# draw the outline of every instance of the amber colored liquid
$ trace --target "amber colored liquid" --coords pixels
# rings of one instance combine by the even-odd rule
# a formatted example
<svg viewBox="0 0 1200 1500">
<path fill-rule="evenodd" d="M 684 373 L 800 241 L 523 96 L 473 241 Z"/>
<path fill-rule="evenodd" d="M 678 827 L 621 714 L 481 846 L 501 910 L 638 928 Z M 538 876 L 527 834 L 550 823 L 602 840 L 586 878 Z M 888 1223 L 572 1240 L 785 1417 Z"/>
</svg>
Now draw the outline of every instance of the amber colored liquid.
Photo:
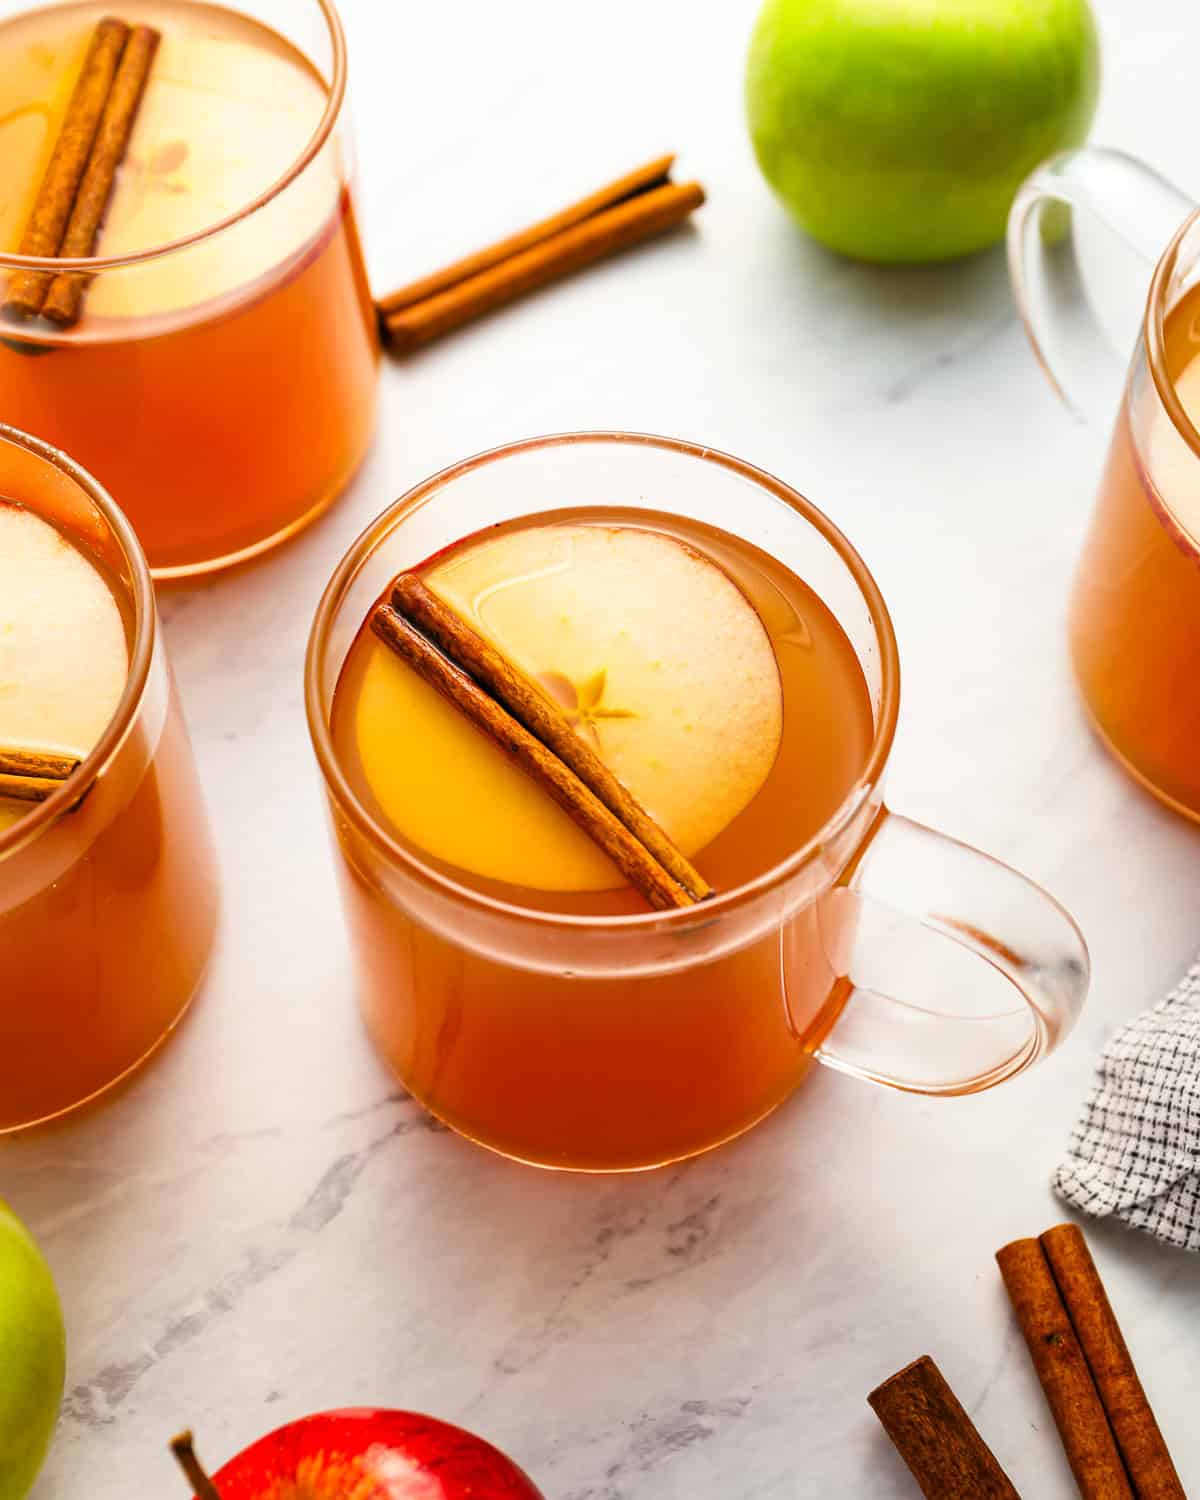
<svg viewBox="0 0 1200 1500">
<path fill-rule="evenodd" d="M 335 140 L 282 197 L 207 244 L 148 265 L 106 271 L 91 284 L 82 322 L 64 335 L 39 322 L 4 331 L 0 349 L 0 409 L 6 421 L 58 444 L 97 476 L 131 518 L 153 569 L 162 577 L 199 572 L 252 555 L 293 533 L 335 499 L 360 461 L 373 431 L 378 355 L 376 325 L 352 206 L 335 153 Z M 157 25 L 165 39 L 142 109 L 96 253 L 117 254 L 165 243 L 241 207 L 299 155 L 320 116 L 325 87 L 302 55 L 270 30 L 234 12 L 185 0 L 131 0 L 120 15 Z M 32 11 L 0 25 L 0 249 L 15 248 L 93 24 L 108 7 L 89 3 Z M 230 105 L 229 142 L 213 141 L 211 119 L 223 100 L 200 78 L 191 94 L 171 70 L 188 69 L 190 53 L 166 48 L 211 39 L 255 65 L 233 77 L 271 106 L 273 77 L 295 111 L 294 141 L 273 134 L 259 181 L 247 176 L 244 200 L 229 204 L 221 150 L 255 159 L 253 99 Z M 207 160 L 189 115 L 172 118 L 175 100 L 207 97 Z"/>
<path fill-rule="evenodd" d="M 537 931 L 522 933 L 523 953 L 503 954 L 467 910 L 449 937 L 409 915 L 391 894 L 379 856 L 343 818 L 334 818 L 343 853 L 342 885 L 356 952 L 366 1024 L 385 1059 L 419 1100 L 458 1131 L 512 1157 L 542 1165 L 598 1171 L 646 1167 L 695 1154 L 737 1135 L 778 1105 L 800 1083 L 834 1012 L 852 933 L 842 909 L 818 902 L 720 956 L 690 962 L 685 940 L 678 959 L 644 974 L 643 937 L 628 933 L 629 973 L 547 972 L 536 967 Z M 720 564 L 756 606 L 776 651 L 783 691 L 784 729 L 776 761 L 754 799 L 694 860 L 711 883 L 725 891 L 760 874 L 801 846 L 827 822 L 864 768 L 872 735 L 872 712 L 866 683 L 851 645 L 828 609 L 806 585 L 766 554 L 723 532 L 655 512 L 558 512 L 553 519 L 647 526 L 679 537 Z M 448 876 L 522 908 L 589 916 L 645 912 L 645 902 L 628 888 L 567 894 L 526 890 L 442 866 Z M 336 752 L 360 798 L 379 815 L 361 764 L 355 699 L 378 642 L 363 632 L 350 650 L 335 697 L 331 726 Z M 463 814 L 448 765 L 444 792 L 447 818 Z M 403 758 L 405 725 L 379 724 Z M 541 516 L 517 525 L 545 524 Z"/>
<path fill-rule="evenodd" d="M 90 1099 L 137 1066 L 173 1028 L 200 983 L 213 941 L 217 906 L 216 870 L 190 745 L 172 684 L 160 655 L 153 661 L 143 703 L 119 750 L 76 807 L 21 844 L 22 820 L 30 805 L 0 799 L 0 1133 L 46 1120 Z"/>
<path fill-rule="evenodd" d="M 1156 794 L 1183 813 L 1200 819 L 1200 529 L 1200 459 L 1190 455 L 1166 429 L 1169 418 L 1157 407 L 1135 437 L 1128 402 L 1119 417 L 1072 600 L 1071 639 L 1076 670 L 1085 699 L 1101 734 L 1124 764 Z M 1200 420 L 1200 346 L 1195 329 L 1200 307 L 1200 292 L 1191 292 L 1166 319 L 1166 354 L 1171 376 L 1194 421 Z"/>
<path fill-rule="evenodd" d="M 174 1026 L 200 983 L 212 943 L 217 907 L 216 870 L 187 734 L 173 692 L 167 718 L 148 764 L 133 770 L 135 759 L 149 749 L 139 733 L 105 777 L 111 787 L 97 786 L 82 805 L 37 842 L 47 846 L 11 855 L 14 867 L 45 857 L 49 878 L 11 907 L 7 903 L 8 869 L 0 854 L 0 1132 L 51 1118 L 101 1092 L 143 1060 Z"/>
</svg>

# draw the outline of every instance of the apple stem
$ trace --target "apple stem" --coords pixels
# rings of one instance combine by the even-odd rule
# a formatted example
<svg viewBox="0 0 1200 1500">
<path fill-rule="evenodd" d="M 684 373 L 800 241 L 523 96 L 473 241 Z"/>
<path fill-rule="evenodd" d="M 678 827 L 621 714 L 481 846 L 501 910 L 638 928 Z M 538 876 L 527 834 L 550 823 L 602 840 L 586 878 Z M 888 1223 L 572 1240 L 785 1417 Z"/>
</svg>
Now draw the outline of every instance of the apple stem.
<svg viewBox="0 0 1200 1500">
<path fill-rule="evenodd" d="M 218 1490 L 200 1463 L 195 1453 L 193 1435 L 190 1430 L 185 1430 L 171 1440 L 170 1449 L 193 1488 L 197 1500 L 221 1500 Z"/>
</svg>

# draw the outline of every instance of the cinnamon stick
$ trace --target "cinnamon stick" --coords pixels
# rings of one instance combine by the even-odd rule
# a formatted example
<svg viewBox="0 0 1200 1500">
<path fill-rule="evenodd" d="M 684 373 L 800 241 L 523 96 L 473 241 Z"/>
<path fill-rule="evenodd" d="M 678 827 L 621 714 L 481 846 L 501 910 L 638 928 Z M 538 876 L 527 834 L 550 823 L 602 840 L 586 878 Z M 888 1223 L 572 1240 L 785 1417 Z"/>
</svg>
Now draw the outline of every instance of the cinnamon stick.
<svg viewBox="0 0 1200 1500">
<path fill-rule="evenodd" d="M 139 25 L 130 33 L 103 112 L 87 164 L 60 247 L 55 253 L 66 258 L 91 256 L 114 187 L 117 170 L 123 160 L 161 34 L 149 26 Z M 69 326 L 79 319 L 86 282 L 84 274 L 63 272 L 55 276 L 48 289 L 41 315 L 61 326 Z"/>
<path fill-rule="evenodd" d="M 699 183 L 678 184 L 666 182 L 617 203 L 498 261 L 488 260 L 487 268 L 418 301 L 409 301 L 407 289 L 383 300 L 379 305 L 383 328 L 393 347 L 401 351 L 416 348 L 531 291 L 678 225 L 706 200 Z"/>
<path fill-rule="evenodd" d="M 84 63 L 18 249 L 22 255 L 57 257 L 129 31 L 127 24 L 109 16 L 98 22 L 91 38 Z M 13 272 L 3 306 L 4 313 L 31 318 L 41 311 L 52 277 L 50 272 L 27 270 Z"/>
<path fill-rule="evenodd" d="M 50 795 L 72 774 L 79 764 L 77 759 L 50 753 L 0 748 L 0 796 L 25 801 L 43 801 Z"/>
<path fill-rule="evenodd" d="M 385 317 L 427 299 L 496 265 L 627 199 L 667 183 L 675 158 L 672 153 L 657 158 L 541 221 L 394 292 L 379 302 L 380 311 Z"/>
<path fill-rule="evenodd" d="M 393 585 L 391 600 L 394 610 L 411 621 L 451 659 L 477 680 L 532 734 L 557 755 L 685 890 L 697 901 L 713 896 L 713 889 L 571 724 L 556 706 L 414 573 L 399 574 Z"/>
<path fill-rule="evenodd" d="M 1058 1225 L 1039 1236 L 1039 1241 L 1096 1386 L 1137 1500 L 1186 1500 L 1184 1489 L 1153 1413 L 1084 1236 L 1077 1224 Z"/>
<path fill-rule="evenodd" d="M 1019 1239 L 997 1251 L 996 1259 L 1083 1500 L 1134 1500 L 1134 1495 L 1097 1387 L 1041 1245 L 1036 1239 Z"/>
<path fill-rule="evenodd" d="M 693 898 L 554 752 L 544 745 L 468 675 L 389 605 L 381 605 L 372 613 L 371 624 L 377 636 L 500 747 L 553 798 L 657 910 L 693 905 Z"/>
<path fill-rule="evenodd" d="M 867 1400 L 928 1500 L 1021 1500 L 1017 1492 L 930 1356 L 923 1355 L 872 1391 Z"/>
</svg>

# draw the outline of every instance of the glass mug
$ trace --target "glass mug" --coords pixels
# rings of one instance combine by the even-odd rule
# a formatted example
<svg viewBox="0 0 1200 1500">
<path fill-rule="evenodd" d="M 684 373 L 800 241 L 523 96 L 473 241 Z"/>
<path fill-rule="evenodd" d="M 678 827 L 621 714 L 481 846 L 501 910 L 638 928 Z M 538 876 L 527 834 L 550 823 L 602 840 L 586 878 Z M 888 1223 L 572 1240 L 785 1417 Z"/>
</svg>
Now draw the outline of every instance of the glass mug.
<svg viewBox="0 0 1200 1500">
<path fill-rule="evenodd" d="M 174 1027 L 200 984 L 213 942 L 217 910 L 217 873 L 195 767 L 162 639 L 148 566 L 129 523 L 103 488 L 77 464 L 41 441 L 0 425 L 0 498 L 29 510 L 65 534 L 95 567 L 114 596 L 124 621 L 129 661 L 123 697 L 97 744 L 66 783 L 0 833 L 0 1134 L 52 1118 L 101 1093 L 147 1057 Z"/>
<path fill-rule="evenodd" d="M 285 540 L 332 504 L 358 466 L 374 433 L 379 337 L 351 199 L 352 158 L 346 114 L 346 51 L 341 25 L 331 0 L 239 0 L 234 24 L 248 27 L 251 59 L 277 50 L 318 80 L 301 103 L 299 142 L 273 129 L 271 112 L 239 98 L 246 120 L 239 150 L 278 164 L 279 176 L 247 202 L 224 176 L 215 189 L 221 216 L 170 242 L 84 259 L 49 260 L 0 252 L 0 292 L 10 273 L 26 269 L 74 270 L 87 280 L 83 317 L 64 329 L 44 319 L 5 322 L 0 329 L 0 413 L 70 452 L 121 499 L 157 578 L 185 577 L 237 563 Z M 138 202 L 190 192 L 186 144 L 171 137 L 180 127 L 154 100 L 154 69 L 138 121 L 149 118 L 145 160 L 131 148 L 121 171 L 141 186 Z M 178 32 L 188 14 L 231 16 L 180 0 L 130 0 L 124 18 Z M 45 150 L 41 105 L 18 110 L 0 93 L 9 150 Z M 0 0 L 0 42 L 18 15 L 61 7 Z M 20 224 L 3 222 L 4 244 L 18 244 Z M 165 39 L 154 66 L 171 67 Z M 195 67 L 215 66 L 216 46 Z M 125 231 L 109 218 L 105 236 Z M 188 127 L 203 137 L 204 118 Z"/>
<path fill-rule="evenodd" d="M 1200 821 L 1200 427 L 1200 364 L 1193 363 L 1200 344 L 1200 215 L 1191 201 L 1143 163 L 1118 151 L 1088 148 L 1056 157 L 1037 170 L 1019 191 L 1009 222 L 1009 258 L 1018 305 L 1038 358 L 1056 390 L 1079 414 L 1091 415 L 1107 393 L 1106 421 L 1116 395 L 1105 391 L 1114 343 L 1134 346 L 1095 510 L 1075 580 L 1069 615 L 1074 667 L 1087 709 L 1103 741 L 1131 774 L 1172 809 Z M 1122 265 L 1096 253 L 1105 240 L 1122 252 Z M 1141 319 L 1140 333 L 1123 338 L 1129 310 Z"/>
<path fill-rule="evenodd" d="M 898 710 L 898 662 L 887 609 L 862 561 L 828 519 L 790 487 L 743 462 L 688 443 L 616 433 L 586 433 L 524 442 L 470 459 L 418 485 L 369 526 L 340 563 L 317 609 L 306 658 L 306 701 L 311 736 L 324 779 L 366 1025 L 382 1056 L 416 1098 L 456 1131 L 507 1156 L 542 1166 L 601 1171 L 646 1168 L 700 1153 L 747 1130 L 793 1092 L 815 1060 L 866 1079 L 925 1094 L 967 1094 L 1014 1076 L 1054 1047 L 1077 1017 L 1088 983 L 1087 949 L 1073 921 L 1045 892 L 1004 865 L 884 809 L 881 789 Z M 479 528 L 564 505 L 646 508 L 728 530 L 780 560 L 819 594 L 848 635 L 871 693 L 874 739 L 860 775 L 827 827 L 762 876 L 690 909 L 616 917 L 565 915 L 508 904 L 455 881 L 387 831 L 353 791 L 330 732 L 331 708 L 341 669 L 365 615 L 393 576 Z"/>
</svg>

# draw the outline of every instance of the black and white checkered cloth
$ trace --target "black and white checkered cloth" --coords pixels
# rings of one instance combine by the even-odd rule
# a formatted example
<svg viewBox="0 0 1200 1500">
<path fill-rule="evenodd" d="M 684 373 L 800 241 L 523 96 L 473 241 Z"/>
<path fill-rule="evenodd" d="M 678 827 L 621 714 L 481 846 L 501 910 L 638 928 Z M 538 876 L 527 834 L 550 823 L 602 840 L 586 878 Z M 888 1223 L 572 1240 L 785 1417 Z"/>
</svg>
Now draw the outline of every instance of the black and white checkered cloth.
<svg viewBox="0 0 1200 1500">
<path fill-rule="evenodd" d="M 1099 1217 L 1113 1216 L 1174 1246 L 1200 1251 L 1200 960 L 1165 1000 L 1133 1020 L 1115 1034 L 1102 1053 L 1097 1083 L 1072 1134 L 1066 1161 L 1051 1179 L 1056 1192 L 1077 1209 Z"/>
</svg>

